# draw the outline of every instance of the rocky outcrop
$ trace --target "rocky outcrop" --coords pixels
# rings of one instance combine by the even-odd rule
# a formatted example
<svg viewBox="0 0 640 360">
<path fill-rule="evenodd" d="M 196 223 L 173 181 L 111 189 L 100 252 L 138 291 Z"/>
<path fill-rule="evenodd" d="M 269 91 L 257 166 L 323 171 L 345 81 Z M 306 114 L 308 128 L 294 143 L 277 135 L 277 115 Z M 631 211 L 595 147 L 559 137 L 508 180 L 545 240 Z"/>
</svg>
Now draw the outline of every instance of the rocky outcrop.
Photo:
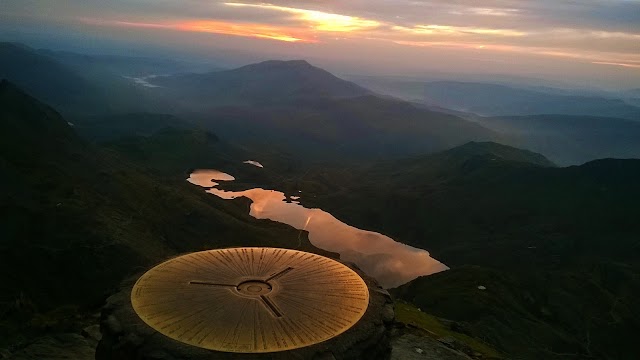
<svg viewBox="0 0 640 360">
<path fill-rule="evenodd" d="M 65 359 L 82 360 L 90 360 L 94 359 L 97 340 L 87 334 L 86 336 L 70 333 L 64 333 L 62 334 L 55 334 L 44 336 L 34 340 L 22 348 L 13 352 L 5 351 L 0 350 L 0 359 L 13 360 L 61 360 Z"/>
<path fill-rule="evenodd" d="M 391 360 L 471 360 L 471 358 L 464 353 L 453 349 L 428 336 L 421 336 L 417 334 L 406 333 L 393 338 L 392 344 L 392 351 Z"/>
</svg>

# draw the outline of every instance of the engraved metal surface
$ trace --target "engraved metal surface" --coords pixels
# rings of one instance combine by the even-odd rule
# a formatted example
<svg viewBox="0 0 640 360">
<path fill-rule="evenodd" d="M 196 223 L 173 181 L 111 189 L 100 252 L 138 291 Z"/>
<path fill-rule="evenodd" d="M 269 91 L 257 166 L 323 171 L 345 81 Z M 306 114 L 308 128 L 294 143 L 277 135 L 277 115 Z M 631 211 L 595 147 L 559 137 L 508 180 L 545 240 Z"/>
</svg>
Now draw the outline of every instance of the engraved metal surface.
<svg viewBox="0 0 640 360">
<path fill-rule="evenodd" d="M 132 290 L 131 299 L 133 307 L 142 320 L 159 332 L 178 341 L 210 350 L 241 353 L 262 353 L 296 349 L 325 341 L 342 333 L 354 325 L 364 314 L 369 304 L 369 292 L 366 284 L 360 276 L 348 267 L 334 260 L 318 255 L 294 250 L 270 248 L 231 248 L 192 253 L 169 260 L 153 268 L 139 278 Z"/>
</svg>

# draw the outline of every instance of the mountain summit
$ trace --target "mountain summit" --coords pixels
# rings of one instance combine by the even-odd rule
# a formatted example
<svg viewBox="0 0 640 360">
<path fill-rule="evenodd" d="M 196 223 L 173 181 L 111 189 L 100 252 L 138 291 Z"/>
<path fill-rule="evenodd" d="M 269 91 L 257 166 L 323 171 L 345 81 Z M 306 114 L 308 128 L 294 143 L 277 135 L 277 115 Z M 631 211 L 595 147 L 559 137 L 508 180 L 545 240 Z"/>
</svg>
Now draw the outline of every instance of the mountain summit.
<svg viewBox="0 0 640 360">
<path fill-rule="evenodd" d="M 253 70 L 263 71 L 266 70 L 270 71 L 277 70 L 290 70 L 294 69 L 307 70 L 319 70 L 325 72 L 322 69 L 315 67 L 305 60 L 268 60 L 262 62 L 246 65 L 242 67 L 229 71 Z"/>
<path fill-rule="evenodd" d="M 370 94 L 370 91 L 350 82 L 343 80 L 324 70 L 314 66 L 303 60 L 283 61 L 272 60 L 244 66 L 237 69 L 199 74 L 186 74 L 156 78 L 153 83 L 160 86 L 156 91 L 163 91 L 191 104 L 204 102 L 209 106 L 240 105 L 260 105 L 278 103 L 286 103 L 302 99 L 333 98 L 350 98 Z"/>
</svg>

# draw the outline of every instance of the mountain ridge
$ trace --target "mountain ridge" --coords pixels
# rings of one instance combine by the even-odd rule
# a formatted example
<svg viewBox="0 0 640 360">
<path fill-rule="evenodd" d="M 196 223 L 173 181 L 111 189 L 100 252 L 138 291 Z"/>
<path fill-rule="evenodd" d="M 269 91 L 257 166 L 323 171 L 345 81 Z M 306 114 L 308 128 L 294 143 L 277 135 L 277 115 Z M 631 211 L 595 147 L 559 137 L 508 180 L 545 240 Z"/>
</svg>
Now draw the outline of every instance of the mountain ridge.
<svg viewBox="0 0 640 360">
<path fill-rule="evenodd" d="M 580 164 L 594 159 L 611 157 L 616 158 L 640 158 L 640 144 L 637 140 L 640 136 L 640 122 L 626 119 L 596 116 L 564 115 L 530 115 L 526 116 L 477 117 L 476 122 L 490 129 L 510 135 L 513 145 L 529 148 L 546 155 L 559 164 L 564 165 Z"/>
<path fill-rule="evenodd" d="M 75 67 L 58 59 L 42 50 L 37 50 L 23 44 L 0 42 L 0 79 L 7 79 L 38 99 L 54 107 L 69 119 L 86 116 L 110 114 L 122 112 L 164 111 L 169 103 L 160 98 L 150 98 L 148 93 L 137 87 L 132 82 L 117 75 L 98 65 L 87 67 Z"/>
<path fill-rule="evenodd" d="M 580 115 L 590 115 L 616 117 L 634 120 L 640 119 L 640 108 L 630 105 L 619 99 L 580 95 L 562 95 L 547 93 L 537 90 L 523 89 L 497 84 L 473 82 L 449 81 L 433 81 L 424 84 L 424 99 L 427 103 L 457 110 L 480 114 L 486 116 L 503 116 L 549 114 Z"/>
<path fill-rule="evenodd" d="M 160 87 L 153 90 L 157 92 L 170 94 L 189 106 L 202 109 L 209 109 L 219 106 L 244 105 L 261 105 L 277 103 L 286 103 L 296 99 L 325 97 L 336 98 L 346 98 L 367 94 L 371 92 L 355 84 L 339 78 L 323 69 L 314 66 L 303 60 L 284 61 L 276 60 L 270 60 L 234 69 L 197 74 L 187 74 L 159 77 L 152 82 Z"/>
<path fill-rule="evenodd" d="M 428 250 L 431 255 L 449 266 L 450 270 L 417 279 L 394 291 L 396 296 L 435 316 L 453 320 L 461 332 L 483 340 L 507 354 L 525 359 L 563 359 L 562 354 L 574 354 L 574 358 L 626 359 L 637 350 L 634 334 L 640 331 L 640 317 L 635 298 L 640 291 L 637 208 L 640 201 L 640 159 L 598 159 L 582 165 L 561 168 L 520 161 L 519 156 L 539 158 L 530 152 L 516 150 L 512 157 L 495 158 L 491 143 L 471 144 L 430 155 L 344 168 L 308 170 L 304 178 L 284 181 L 283 188 L 300 189 L 304 195 L 301 203 L 306 207 L 319 207 L 350 224 L 388 235 L 397 241 Z"/>
<path fill-rule="evenodd" d="M 236 246 L 239 239 L 254 245 L 282 247 L 287 244 L 300 243 L 302 249 L 317 251 L 297 230 L 281 224 L 256 220 L 245 212 L 246 203 L 229 203 L 211 196 L 185 181 L 184 168 L 181 176 L 156 176 L 113 151 L 92 146 L 77 136 L 69 124 L 56 111 L 4 80 L 0 85 L 0 159 L 1 178 L 0 207 L 4 215 L 0 220 L 0 272 L 6 275 L 0 283 L 0 349 L 35 335 L 52 331 L 69 331 L 81 314 L 93 313 L 123 278 L 177 254 L 212 248 Z M 208 159 L 217 159 L 221 155 L 208 150 Z M 215 143 L 215 134 L 202 134 Z M 241 164 L 242 158 L 232 160 Z"/>
</svg>

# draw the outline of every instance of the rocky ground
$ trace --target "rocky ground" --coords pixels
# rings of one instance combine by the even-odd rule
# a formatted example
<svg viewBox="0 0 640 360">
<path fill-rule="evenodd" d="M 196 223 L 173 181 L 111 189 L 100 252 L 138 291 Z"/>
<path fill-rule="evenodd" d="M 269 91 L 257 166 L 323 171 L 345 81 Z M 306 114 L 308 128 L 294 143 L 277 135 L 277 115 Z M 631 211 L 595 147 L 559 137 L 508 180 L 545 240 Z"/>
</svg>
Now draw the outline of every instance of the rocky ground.
<svg viewBox="0 0 640 360">
<path fill-rule="evenodd" d="M 408 333 L 393 338 L 391 345 L 392 347 L 391 360 L 470 360 L 473 359 L 462 352 L 453 349 L 445 345 L 437 340 L 427 336 L 421 336 L 416 334 Z"/>
<path fill-rule="evenodd" d="M 45 336 L 38 339 L 13 352 L 6 350 L 0 350 L 0 359 L 7 360 L 94 360 L 97 343 L 100 337 L 98 324 L 86 328 L 80 333 L 67 333 Z M 397 334 L 392 340 L 391 360 L 471 360 L 472 358 L 459 351 L 450 348 L 437 340 L 430 337 L 411 333 Z"/>
<path fill-rule="evenodd" d="M 77 333 L 64 333 L 45 336 L 36 339 L 20 348 L 16 349 L 12 352 L 8 350 L 0 350 L 0 359 L 13 360 L 91 360 L 95 359 L 95 350 L 101 336 L 98 323 L 84 329 Z"/>
<path fill-rule="evenodd" d="M 388 339 L 390 339 L 391 352 L 381 357 L 393 360 L 462 360 L 497 359 L 504 358 L 500 354 L 471 338 L 454 330 L 460 326 L 450 321 L 434 317 L 405 302 L 397 302 L 393 304 L 385 291 L 372 291 L 377 304 L 374 317 L 364 321 L 377 324 L 384 324 L 387 330 L 384 343 L 389 344 Z M 76 324 L 77 330 L 66 330 L 52 333 L 7 349 L 0 349 L 0 360 L 96 360 L 96 348 L 103 337 L 100 328 L 100 314 L 95 314 L 84 318 Z M 113 317 L 109 306 L 105 306 L 102 316 L 102 325 L 107 333 L 112 335 L 114 325 L 107 320 Z M 117 303 L 126 303 L 130 295 L 125 291 L 113 296 L 111 302 L 120 299 Z M 345 348 L 339 344 L 330 348 Z M 355 341 L 361 346 L 367 342 Z M 331 356 L 327 359 L 338 358 Z"/>
</svg>

